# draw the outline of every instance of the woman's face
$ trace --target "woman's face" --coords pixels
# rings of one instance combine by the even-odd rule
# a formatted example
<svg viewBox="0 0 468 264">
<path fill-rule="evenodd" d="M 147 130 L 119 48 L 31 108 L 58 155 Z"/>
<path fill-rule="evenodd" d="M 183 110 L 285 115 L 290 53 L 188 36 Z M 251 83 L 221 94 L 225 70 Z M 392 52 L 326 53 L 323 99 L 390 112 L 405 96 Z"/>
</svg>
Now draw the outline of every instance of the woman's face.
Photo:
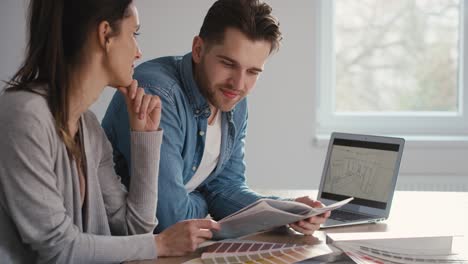
<svg viewBox="0 0 468 264">
<path fill-rule="evenodd" d="M 132 3 L 129 7 L 130 16 L 125 17 L 121 22 L 120 31 L 117 35 L 112 37 L 111 43 L 108 50 L 106 58 L 106 63 L 109 68 L 110 82 L 110 86 L 115 87 L 120 86 L 125 87 L 130 85 L 133 79 L 134 65 L 135 61 L 141 57 L 142 55 L 136 39 L 138 34 L 139 26 L 140 28 L 138 13 L 136 6 Z"/>
</svg>

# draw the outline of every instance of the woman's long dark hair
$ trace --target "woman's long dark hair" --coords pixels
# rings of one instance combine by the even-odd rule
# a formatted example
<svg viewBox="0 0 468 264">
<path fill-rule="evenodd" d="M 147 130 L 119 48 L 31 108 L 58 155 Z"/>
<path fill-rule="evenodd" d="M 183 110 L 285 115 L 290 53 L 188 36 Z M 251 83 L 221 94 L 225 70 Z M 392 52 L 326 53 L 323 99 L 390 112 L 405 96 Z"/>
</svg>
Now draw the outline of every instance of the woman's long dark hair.
<svg viewBox="0 0 468 264">
<path fill-rule="evenodd" d="M 69 93 L 70 69 L 78 64 L 89 32 L 98 26 L 100 22 L 105 21 L 109 23 L 116 34 L 119 32 L 121 20 L 129 14 L 128 8 L 132 0 L 31 0 L 28 13 L 29 28 L 25 60 L 20 68 L 12 78 L 7 83 L 8 87 L 6 91 L 22 90 L 37 92 L 37 87 L 45 87 L 46 96 L 50 110 L 54 118 L 57 131 L 70 152 L 74 154 L 75 144 L 68 128 L 69 110 Z"/>
</svg>

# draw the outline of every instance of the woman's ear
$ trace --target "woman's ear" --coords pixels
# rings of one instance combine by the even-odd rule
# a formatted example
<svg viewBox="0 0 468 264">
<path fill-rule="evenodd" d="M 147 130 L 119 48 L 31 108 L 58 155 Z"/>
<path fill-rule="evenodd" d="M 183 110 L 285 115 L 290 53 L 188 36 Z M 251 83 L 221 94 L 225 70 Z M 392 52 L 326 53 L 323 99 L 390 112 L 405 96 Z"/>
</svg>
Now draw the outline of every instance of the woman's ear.
<svg viewBox="0 0 468 264">
<path fill-rule="evenodd" d="M 98 29 L 98 38 L 100 47 L 106 51 L 107 52 L 109 52 L 111 42 L 112 38 L 110 37 L 112 34 L 112 29 L 110 25 L 107 21 L 103 21 L 99 24 Z"/>
<path fill-rule="evenodd" d="M 192 58 L 195 63 L 200 63 L 202 56 L 204 48 L 204 43 L 203 39 L 199 36 L 195 36 L 193 40 L 192 47 Z"/>
</svg>

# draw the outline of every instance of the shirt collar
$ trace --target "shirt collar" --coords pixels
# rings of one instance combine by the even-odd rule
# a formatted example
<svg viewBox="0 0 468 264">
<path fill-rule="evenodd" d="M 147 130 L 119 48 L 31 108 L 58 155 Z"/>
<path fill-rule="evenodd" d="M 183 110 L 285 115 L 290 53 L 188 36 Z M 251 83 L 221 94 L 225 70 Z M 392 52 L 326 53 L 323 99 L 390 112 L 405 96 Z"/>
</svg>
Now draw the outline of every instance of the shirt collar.
<svg viewBox="0 0 468 264">
<path fill-rule="evenodd" d="M 207 101 L 200 91 L 199 87 L 194 79 L 193 72 L 192 54 L 191 52 L 182 57 L 182 62 L 180 66 L 180 70 L 182 77 L 183 87 L 184 91 L 188 98 L 190 104 L 192 108 L 194 115 L 197 117 L 201 116 L 205 118 L 208 118 L 211 112 Z"/>
</svg>

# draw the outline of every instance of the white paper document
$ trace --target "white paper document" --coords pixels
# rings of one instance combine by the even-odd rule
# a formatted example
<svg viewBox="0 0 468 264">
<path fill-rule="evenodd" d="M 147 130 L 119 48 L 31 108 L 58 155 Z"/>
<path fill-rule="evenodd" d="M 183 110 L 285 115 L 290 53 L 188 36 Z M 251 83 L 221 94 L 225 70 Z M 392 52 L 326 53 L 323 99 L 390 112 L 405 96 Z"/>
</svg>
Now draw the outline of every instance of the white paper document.
<svg viewBox="0 0 468 264">
<path fill-rule="evenodd" d="M 415 253 L 402 253 L 397 250 L 393 249 L 381 248 L 367 244 L 357 243 L 341 243 L 339 242 L 334 245 L 339 248 L 356 263 L 369 264 L 412 264 L 442 263 L 451 264 L 464 264 L 468 263 L 468 259 L 464 256 L 453 253 L 439 254 L 431 252 L 431 251 Z"/>
<path fill-rule="evenodd" d="M 365 246 L 367 245 L 371 247 L 384 248 L 391 251 L 408 254 L 416 254 L 420 253 L 423 254 L 429 251 L 434 254 L 449 254 L 452 250 L 452 245 L 453 235 L 447 234 L 439 234 L 432 232 L 414 234 L 406 232 L 390 232 L 363 232 L 331 233 L 327 234 L 327 243 L 332 244 L 340 243 L 343 244 L 359 244 Z"/>
<path fill-rule="evenodd" d="M 365 264 L 384 264 L 388 263 L 411 264 L 436 263 L 456 264 L 460 263 L 468 263 L 468 257 L 464 254 L 459 254 L 456 252 L 452 252 L 452 244 L 453 236 L 449 235 L 423 234 L 411 234 L 384 232 L 363 232 L 361 233 L 333 233 L 327 234 L 327 242 L 340 249 L 356 263 Z"/>
<path fill-rule="evenodd" d="M 354 198 L 349 198 L 342 201 L 320 208 L 314 208 L 302 203 L 291 201 L 284 201 L 268 199 L 262 199 L 220 220 L 221 230 L 217 232 L 213 232 L 213 239 L 217 240 L 221 239 L 234 238 L 261 231 L 263 231 L 282 226 L 336 209 L 350 202 Z"/>
</svg>

